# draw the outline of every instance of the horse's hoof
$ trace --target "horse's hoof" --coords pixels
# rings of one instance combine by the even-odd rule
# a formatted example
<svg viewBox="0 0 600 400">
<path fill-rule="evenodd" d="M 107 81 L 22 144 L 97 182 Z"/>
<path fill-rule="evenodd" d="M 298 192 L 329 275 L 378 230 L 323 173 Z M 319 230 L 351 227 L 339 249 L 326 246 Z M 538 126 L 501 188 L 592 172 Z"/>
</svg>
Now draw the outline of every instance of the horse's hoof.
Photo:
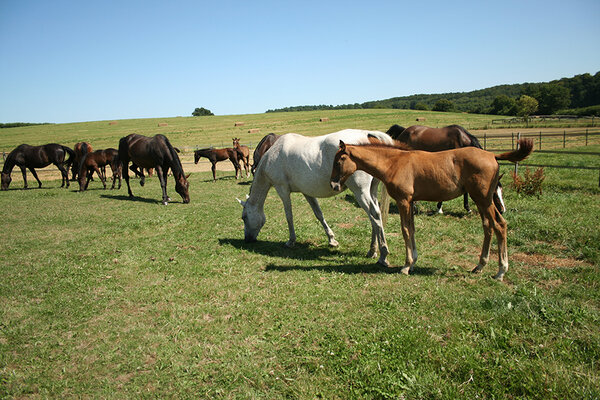
<svg viewBox="0 0 600 400">
<path fill-rule="evenodd" d="M 405 275 L 409 275 L 409 274 L 411 270 L 412 269 L 408 266 L 401 268 L 401 273 Z"/>
<path fill-rule="evenodd" d="M 285 247 L 290 248 L 294 248 L 295 246 L 295 241 L 289 241 L 285 243 Z"/>
<path fill-rule="evenodd" d="M 168 206 L 168 202 L 167 201 L 163 201 L 162 204 L 166 206 L 167 204 Z"/>
<path fill-rule="evenodd" d="M 332 247 L 338 247 L 339 245 L 339 244 L 335 239 L 331 239 L 329 242 L 329 246 Z"/>
<path fill-rule="evenodd" d="M 503 278 L 504 274 L 498 274 L 494 276 L 493 275 L 493 279 L 498 280 L 496 281 L 502 282 L 503 280 Z"/>
<path fill-rule="evenodd" d="M 479 265 L 477 266 L 473 269 L 472 268 L 471 273 L 475 274 L 480 273 L 483 267 L 480 267 Z"/>
<path fill-rule="evenodd" d="M 389 262 L 385 259 L 382 260 L 381 257 L 377 262 L 377 263 L 385 268 L 389 268 L 390 266 Z"/>
<path fill-rule="evenodd" d="M 369 250 L 367 254 L 366 253 L 366 258 L 375 258 L 377 257 L 377 253 L 376 250 Z"/>
</svg>

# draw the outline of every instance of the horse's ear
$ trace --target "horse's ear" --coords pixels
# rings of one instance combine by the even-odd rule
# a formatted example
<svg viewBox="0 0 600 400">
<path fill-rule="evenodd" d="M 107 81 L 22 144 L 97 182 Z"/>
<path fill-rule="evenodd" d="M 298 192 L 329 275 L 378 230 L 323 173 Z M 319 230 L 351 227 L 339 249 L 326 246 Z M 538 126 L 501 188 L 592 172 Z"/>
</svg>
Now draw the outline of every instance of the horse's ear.
<svg viewBox="0 0 600 400">
<path fill-rule="evenodd" d="M 506 173 L 501 173 L 503 174 L 500 174 L 498 181 L 500 181 L 505 174 Z"/>
<path fill-rule="evenodd" d="M 238 198 L 236 198 L 236 199 L 242 207 L 245 207 L 246 202 L 241 200 Z"/>
<path fill-rule="evenodd" d="M 346 151 L 346 144 L 341 140 L 340 139 L 339 148 L 340 150 L 345 151 Z"/>
<path fill-rule="evenodd" d="M 185 176 L 186 180 L 189 179 L 189 178 L 191 174 L 192 173 L 189 173 Z"/>
</svg>

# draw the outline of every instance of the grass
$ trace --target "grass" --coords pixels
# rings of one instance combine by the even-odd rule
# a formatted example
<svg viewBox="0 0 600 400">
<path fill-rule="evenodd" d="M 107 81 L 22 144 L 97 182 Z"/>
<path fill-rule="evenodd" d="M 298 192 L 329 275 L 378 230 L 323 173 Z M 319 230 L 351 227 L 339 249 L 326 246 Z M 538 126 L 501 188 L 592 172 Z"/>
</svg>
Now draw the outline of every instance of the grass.
<svg viewBox="0 0 600 400">
<path fill-rule="evenodd" d="M 292 195 L 298 241 L 296 249 L 286 249 L 287 227 L 279 198 L 271 190 L 265 205 L 267 221 L 256 244 L 244 244 L 240 207 L 235 199 L 248 193 L 249 184 L 223 172 L 214 184 L 209 172 L 191 175 L 191 204 L 183 205 L 169 178 L 169 192 L 175 201 L 167 206 L 160 205 L 160 187 L 154 176 L 142 188 L 132 179 L 135 200 L 128 200 L 125 189 L 102 191 L 99 182 L 91 182 L 89 192 L 60 189 L 60 181 L 44 181 L 44 189 L 21 190 L 15 181 L 9 191 L 0 193 L 1 242 L 0 255 L 0 398 L 108 398 L 340 398 L 390 399 L 395 398 L 599 398 L 600 308 L 599 188 L 597 171 L 546 170 L 542 197 L 519 196 L 509 186 L 511 166 L 503 166 L 507 210 L 510 269 L 503 284 L 490 279 L 497 267 L 495 255 L 482 275 L 467 272 L 476 264 L 483 236 L 478 214 L 464 215 L 461 198 L 445 203 L 445 216 L 432 215 L 435 205 L 421 202 L 416 224 L 419 265 L 413 276 L 403 276 L 395 269 L 383 269 L 364 257 L 370 236 L 369 222 L 348 193 L 319 201 L 341 247 L 329 248 L 321 227 L 301 195 Z M 398 216 L 392 212 L 387 228 L 392 264 L 402 265 L 404 252 Z M 578 155 L 533 154 L 530 162 L 576 163 Z M 312 120 L 313 116 L 302 113 L 279 117 Z M 121 127 L 137 121 L 118 121 Z M 600 151 L 599 145 L 585 151 Z"/>
</svg>

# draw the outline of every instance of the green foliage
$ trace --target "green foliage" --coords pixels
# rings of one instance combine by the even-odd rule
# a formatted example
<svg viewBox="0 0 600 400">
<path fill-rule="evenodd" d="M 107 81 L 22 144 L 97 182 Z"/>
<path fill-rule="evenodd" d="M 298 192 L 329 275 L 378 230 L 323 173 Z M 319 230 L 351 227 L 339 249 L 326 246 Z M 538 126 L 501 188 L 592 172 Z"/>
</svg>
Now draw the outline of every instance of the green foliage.
<svg viewBox="0 0 600 400">
<path fill-rule="evenodd" d="M 454 111 L 456 107 L 455 106 L 453 102 L 447 99 L 441 99 L 437 101 L 436 102 L 431 110 L 434 111 L 447 112 Z"/>
<path fill-rule="evenodd" d="M 507 115 L 512 116 L 517 115 L 517 104 L 514 98 L 512 98 L 504 94 L 501 94 L 495 98 L 491 105 L 489 112 L 490 114 L 499 115 Z"/>
<path fill-rule="evenodd" d="M 538 109 L 538 101 L 534 98 L 526 95 L 522 95 L 516 102 L 515 107 L 517 111 L 517 115 L 525 119 L 525 120 L 528 125 L 530 115 L 534 114 Z"/>
<path fill-rule="evenodd" d="M 192 112 L 192 116 L 196 116 L 194 117 L 201 116 L 213 116 L 214 114 L 209 110 L 203 107 L 201 108 L 197 108 Z"/>
<path fill-rule="evenodd" d="M 540 115 L 550 115 L 561 109 L 568 107 L 570 104 L 570 96 L 571 96 L 569 88 L 563 85 L 554 83 L 547 83 L 530 87 L 524 94 L 525 94 L 534 98 L 538 101 L 539 105 L 538 110 Z"/>
<path fill-rule="evenodd" d="M 27 126 L 46 125 L 50 124 L 48 123 L 28 123 L 20 122 L 16 122 L 14 123 L 0 123 L 0 129 L 5 128 L 25 127 Z"/>
</svg>

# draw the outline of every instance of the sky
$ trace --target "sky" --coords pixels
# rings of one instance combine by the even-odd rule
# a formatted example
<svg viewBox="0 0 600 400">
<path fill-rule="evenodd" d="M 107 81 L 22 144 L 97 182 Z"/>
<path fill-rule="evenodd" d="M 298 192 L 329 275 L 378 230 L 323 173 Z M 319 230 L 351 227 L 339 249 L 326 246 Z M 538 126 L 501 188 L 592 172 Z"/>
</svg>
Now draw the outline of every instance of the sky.
<svg viewBox="0 0 600 400">
<path fill-rule="evenodd" d="M 0 122 L 51 122 L 56 123 L 160 117 L 189 116 L 196 107 L 205 107 L 217 115 L 254 114 L 277 108 L 300 105 L 359 103 L 415 94 L 465 92 L 503 84 L 547 81 L 600 71 L 600 0 L 406 1 L 355 0 L 251 1 L 132 1 L 0 0 Z"/>
</svg>

